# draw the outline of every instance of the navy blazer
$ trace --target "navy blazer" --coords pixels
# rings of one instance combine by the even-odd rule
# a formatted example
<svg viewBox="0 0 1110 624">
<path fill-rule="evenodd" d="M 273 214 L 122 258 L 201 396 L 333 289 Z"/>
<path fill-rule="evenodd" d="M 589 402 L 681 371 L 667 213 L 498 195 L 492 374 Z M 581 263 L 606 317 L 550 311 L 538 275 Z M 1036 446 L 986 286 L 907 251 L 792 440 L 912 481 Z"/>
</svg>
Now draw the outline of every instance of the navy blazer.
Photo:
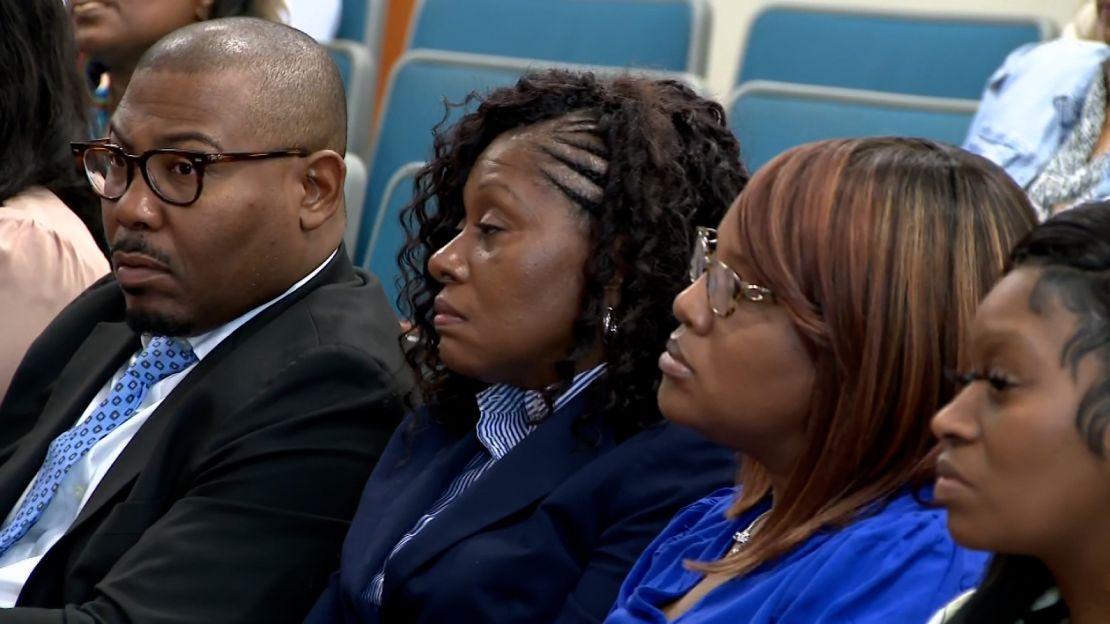
<svg viewBox="0 0 1110 624">
<path fill-rule="evenodd" d="M 457 498 L 388 562 L 380 610 L 367 597 L 370 582 L 400 538 L 412 528 L 482 447 L 473 429 L 461 434 L 439 423 L 427 409 L 411 414 L 398 429 L 367 483 L 342 551 L 340 566 L 306 621 L 314 623 L 353 622 L 601 622 L 609 611 L 625 576 L 642 551 L 678 510 L 735 479 L 734 453 L 711 444 L 695 432 L 665 422 L 620 440 L 612 426 L 599 420 L 587 434 L 572 424 L 601 398 L 596 383 L 539 426 Z"/>
</svg>

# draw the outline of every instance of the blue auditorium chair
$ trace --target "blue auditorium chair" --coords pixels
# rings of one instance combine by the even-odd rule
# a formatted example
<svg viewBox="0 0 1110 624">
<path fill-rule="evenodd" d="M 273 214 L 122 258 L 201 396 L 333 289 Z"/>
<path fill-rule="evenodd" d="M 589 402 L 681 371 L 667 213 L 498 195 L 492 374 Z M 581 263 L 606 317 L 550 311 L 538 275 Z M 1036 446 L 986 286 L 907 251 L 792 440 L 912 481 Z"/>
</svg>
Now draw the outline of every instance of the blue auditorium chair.
<svg viewBox="0 0 1110 624">
<path fill-rule="evenodd" d="M 461 52 L 529 58 L 568 63 L 636 67 L 703 74 L 710 21 L 710 9 L 706 0 L 418 0 L 408 40 L 408 49 L 428 48 Z"/>
<path fill-rule="evenodd" d="M 363 43 L 376 55 L 381 53 L 380 44 L 383 29 L 385 22 L 387 0 L 342 0 L 340 19 L 336 37 L 342 39 Z"/>
<path fill-rule="evenodd" d="M 415 161 L 402 165 L 389 178 L 373 225 L 368 244 L 368 259 L 364 266 L 376 275 L 382 283 L 390 303 L 396 307 L 396 300 L 399 289 L 400 272 L 397 257 L 405 240 L 405 234 L 400 222 L 400 213 L 412 197 L 413 181 L 416 173 L 424 166 L 425 162 Z M 403 316 L 408 314 L 398 309 L 398 313 Z"/>
<path fill-rule="evenodd" d="M 978 98 L 988 78 L 1012 50 L 1026 43 L 1045 40 L 1056 33 L 1053 23 L 1039 18 L 946 16 L 906 12 L 882 12 L 789 4 L 764 8 L 751 23 L 736 84 L 757 80 L 766 80 L 951 98 Z"/>
<path fill-rule="evenodd" d="M 471 91 L 486 92 L 491 88 L 513 84 L 526 69 L 524 64 L 434 51 L 416 50 L 404 54 L 393 67 L 384 95 L 368 163 L 370 175 L 363 219 L 359 225 L 355 252 L 356 263 L 365 265 L 375 218 L 391 176 L 405 163 L 430 158 L 433 127 L 444 118 L 444 101 L 461 102 Z M 452 109 L 450 119 L 458 119 L 461 109 Z"/>
<path fill-rule="evenodd" d="M 344 234 L 344 240 L 349 253 L 353 253 L 356 242 L 357 226 L 360 220 L 363 209 L 367 187 L 367 171 L 364 162 L 356 154 L 348 153 L 344 159 L 347 166 L 347 173 L 344 184 L 344 192 L 347 222 L 347 227 Z"/>
<path fill-rule="evenodd" d="M 973 100 L 935 98 L 763 81 L 756 81 L 741 86 L 732 94 L 728 108 L 729 124 L 740 140 L 742 157 L 752 172 L 789 147 L 823 139 L 889 135 L 918 136 L 958 145 L 963 141 L 978 103 Z"/>
<path fill-rule="evenodd" d="M 325 45 L 329 54 L 339 69 L 346 92 L 348 120 L 348 151 L 356 154 L 361 158 L 366 158 L 369 147 L 369 134 L 372 116 L 374 85 L 376 77 L 376 67 L 370 53 L 364 45 L 351 41 L 337 40 Z"/>
</svg>

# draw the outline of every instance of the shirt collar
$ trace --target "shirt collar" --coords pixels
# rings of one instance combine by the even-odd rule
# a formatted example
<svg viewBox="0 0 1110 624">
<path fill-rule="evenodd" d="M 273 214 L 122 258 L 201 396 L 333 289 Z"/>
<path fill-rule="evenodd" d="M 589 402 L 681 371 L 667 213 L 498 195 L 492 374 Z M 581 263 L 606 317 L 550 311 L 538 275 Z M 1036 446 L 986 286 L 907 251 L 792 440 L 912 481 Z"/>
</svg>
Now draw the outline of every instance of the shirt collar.
<svg viewBox="0 0 1110 624">
<path fill-rule="evenodd" d="M 319 274 L 323 269 L 339 252 L 337 248 L 326 260 L 280 295 L 252 309 L 233 320 L 210 331 L 195 336 L 180 338 L 188 343 L 199 361 L 213 351 L 222 341 L 239 328 L 270 307 L 288 296 Z M 141 336 L 142 347 L 147 347 L 153 336 L 144 332 Z"/>
<path fill-rule="evenodd" d="M 549 413 L 542 391 L 526 390 L 506 384 L 497 384 L 486 389 L 476 395 L 479 412 L 476 434 L 482 444 L 494 459 L 500 459 L 528 435 Z M 554 398 L 552 412 L 556 412 L 584 390 L 605 371 L 604 363 L 576 375 L 566 390 Z"/>
</svg>

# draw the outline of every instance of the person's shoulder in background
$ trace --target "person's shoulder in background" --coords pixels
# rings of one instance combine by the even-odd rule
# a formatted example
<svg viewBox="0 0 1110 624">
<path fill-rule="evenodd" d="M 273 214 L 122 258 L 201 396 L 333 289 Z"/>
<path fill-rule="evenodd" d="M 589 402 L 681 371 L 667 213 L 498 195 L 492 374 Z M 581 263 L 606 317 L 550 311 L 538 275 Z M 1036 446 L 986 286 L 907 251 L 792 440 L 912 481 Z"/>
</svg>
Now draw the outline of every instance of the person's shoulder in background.
<svg viewBox="0 0 1110 624">
<path fill-rule="evenodd" d="M 963 145 L 964 149 L 985 157 L 1004 168 L 1019 185 L 1026 187 L 1047 164 L 1065 138 L 1067 129 L 1074 125 L 1085 98 L 1103 63 L 1110 58 L 1110 47 L 1101 42 L 1059 39 L 1044 43 L 1029 44 L 1013 51 L 989 79 Z"/>
<path fill-rule="evenodd" d="M 32 341 L 60 310 L 110 269 L 108 262 L 82 221 L 53 193 L 43 187 L 32 187 L 0 204 L 0 302 L 0 327 L 4 328 L 0 335 L 0 399 L 5 394 L 12 374 Z"/>
<path fill-rule="evenodd" d="M 1089 83 L 1089 76 L 1093 74 L 1098 64 L 1110 58 L 1110 47 L 1101 41 L 1061 38 L 1046 42 L 1026 44 L 1011 52 L 1000 68 L 994 73 L 988 82 L 988 89 L 997 89 L 1007 77 L 1022 76 L 1032 73 L 1043 74 L 1045 79 L 1049 81 L 1045 88 L 1049 88 L 1054 76 L 1059 80 L 1070 82 L 1079 78 Z"/>
</svg>

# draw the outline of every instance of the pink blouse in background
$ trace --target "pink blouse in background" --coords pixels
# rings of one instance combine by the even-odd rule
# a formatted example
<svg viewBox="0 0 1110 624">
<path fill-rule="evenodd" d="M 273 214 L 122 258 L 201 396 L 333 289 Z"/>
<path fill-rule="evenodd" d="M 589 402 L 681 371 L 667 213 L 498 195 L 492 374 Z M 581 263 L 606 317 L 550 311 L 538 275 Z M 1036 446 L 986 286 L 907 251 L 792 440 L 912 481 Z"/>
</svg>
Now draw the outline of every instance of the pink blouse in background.
<svg viewBox="0 0 1110 624">
<path fill-rule="evenodd" d="M 0 204 L 0 399 L 5 395 L 14 372 L 29 346 L 60 310 L 90 285 L 109 271 L 109 264 L 82 221 L 55 195 L 43 187 L 32 187 Z"/>
</svg>

